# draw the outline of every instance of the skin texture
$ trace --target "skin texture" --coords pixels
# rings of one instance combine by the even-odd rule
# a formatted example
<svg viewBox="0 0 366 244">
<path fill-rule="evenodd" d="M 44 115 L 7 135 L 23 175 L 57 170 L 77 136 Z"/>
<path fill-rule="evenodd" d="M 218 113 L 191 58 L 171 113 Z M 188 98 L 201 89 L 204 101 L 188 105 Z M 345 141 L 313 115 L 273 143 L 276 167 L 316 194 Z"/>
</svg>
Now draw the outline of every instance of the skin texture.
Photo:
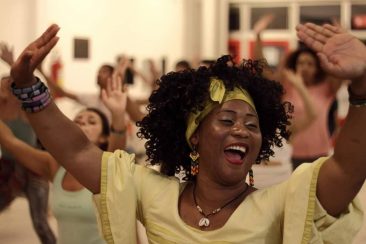
<svg viewBox="0 0 366 244">
<path fill-rule="evenodd" d="M 257 157 L 262 140 L 260 131 L 258 118 L 256 113 L 246 102 L 239 100 L 233 100 L 225 103 L 211 112 L 204 120 L 196 132 L 191 139 L 192 144 L 198 148 L 198 153 L 202 156 L 199 160 L 201 173 L 197 177 L 208 181 L 217 182 L 223 185 L 234 185 L 238 184 L 243 186 L 245 177 Z M 241 145 L 248 148 L 243 164 L 237 165 L 228 162 L 224 152 L 229 145 Z"/>
</svg>

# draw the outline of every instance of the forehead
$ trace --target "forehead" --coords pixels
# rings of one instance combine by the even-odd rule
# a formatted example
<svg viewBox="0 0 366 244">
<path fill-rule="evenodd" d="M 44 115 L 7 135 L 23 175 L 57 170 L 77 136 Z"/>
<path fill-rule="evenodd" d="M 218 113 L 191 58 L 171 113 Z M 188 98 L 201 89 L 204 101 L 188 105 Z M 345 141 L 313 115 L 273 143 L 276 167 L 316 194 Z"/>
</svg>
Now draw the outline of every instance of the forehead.
<svg viewBox="0 0 366 244">
<path fill-rule="evenodd" d="M 80 112 L 76 115 L 75 119 L 82 118 L 92 118 L 100 120 L 102 119 L 100 117 L 96 112 L 87 110 L 84 110 Z"/>
<path fill-rule="evenodd" d="M 246 102 L 242 100 L 236 99 L 232 100 L 230 100 L 224 103 L 220 106 L 219 106 L 215 109 L 216 113 L 226 112 L 230 113 L 234 113 L 238 115 L 246 115 L 251 114 L 256 116 L 257 118 L 257 114 L 255 110 Z"/>
</svg>

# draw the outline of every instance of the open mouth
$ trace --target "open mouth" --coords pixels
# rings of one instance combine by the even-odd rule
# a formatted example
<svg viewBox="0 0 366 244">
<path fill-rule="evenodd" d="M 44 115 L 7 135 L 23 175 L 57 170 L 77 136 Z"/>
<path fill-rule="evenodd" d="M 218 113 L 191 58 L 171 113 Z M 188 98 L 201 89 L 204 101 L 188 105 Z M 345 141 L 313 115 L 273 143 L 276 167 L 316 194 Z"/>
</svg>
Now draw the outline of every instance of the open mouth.
<svg viewBox="0 0 366 244">
<path fill-rule="evenodd" d="M 228 163 L 237 164 L 242 164 L 246 155 L 247 151 L 247 147 L 240 145 L 232 145 L 230 146 L 226 147 L 224 151 L 226 159 L 230 162 Z"/>
</svg>

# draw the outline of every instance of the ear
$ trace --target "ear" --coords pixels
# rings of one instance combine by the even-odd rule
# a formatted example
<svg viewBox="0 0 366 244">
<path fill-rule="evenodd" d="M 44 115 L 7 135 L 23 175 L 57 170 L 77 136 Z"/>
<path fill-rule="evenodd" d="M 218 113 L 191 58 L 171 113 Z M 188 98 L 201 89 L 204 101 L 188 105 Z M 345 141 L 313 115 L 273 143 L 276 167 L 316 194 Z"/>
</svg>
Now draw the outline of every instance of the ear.
<svg viewBox="0 0 366 244">
<path fill-rule="evenodd" d="M 190 143 L 193 145 L 197 145 L 199 141 L 199 134 L 197 129 L 193 134 L 190 139 Z"/>
</svg>

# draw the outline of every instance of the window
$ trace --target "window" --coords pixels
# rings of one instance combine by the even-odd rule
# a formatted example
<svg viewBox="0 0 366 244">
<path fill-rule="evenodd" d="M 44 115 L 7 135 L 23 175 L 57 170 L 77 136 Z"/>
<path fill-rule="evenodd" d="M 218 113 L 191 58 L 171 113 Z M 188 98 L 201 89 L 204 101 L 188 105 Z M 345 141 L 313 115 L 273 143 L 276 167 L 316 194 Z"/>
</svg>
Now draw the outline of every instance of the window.
<svg viewBox="0 0 366 244">
<path fill-rule="evenodd" d="M 275 17 L 272 22 L 268 27 L 268 29 L 277 29 L 275 30 L 284 29 L 288 29 L 288 8 L 286 7 L 280 7 L 264 8 L 255 7 L 251 8 L 251 14 L 250 25 L 252 30 L 254 25 L 258 20 L 258 19 L 264 15 L 269 14 L 273 14 Z"/>
<path fill-rule="evenodd" d="M 366 5 L 352 5 L 351 10 L 351 28 L 354 30 L 366 30 Z"/>
<path fill-rule="evenodd" d="M 340 6 L 338 5 L 324 5 L 320 6 L 301 6 L 300 9 L 300 23 L 312 22 L 317 24 L 332 23 L 334 20 L 338 22 L 340 21 Z"/>
</svg>

